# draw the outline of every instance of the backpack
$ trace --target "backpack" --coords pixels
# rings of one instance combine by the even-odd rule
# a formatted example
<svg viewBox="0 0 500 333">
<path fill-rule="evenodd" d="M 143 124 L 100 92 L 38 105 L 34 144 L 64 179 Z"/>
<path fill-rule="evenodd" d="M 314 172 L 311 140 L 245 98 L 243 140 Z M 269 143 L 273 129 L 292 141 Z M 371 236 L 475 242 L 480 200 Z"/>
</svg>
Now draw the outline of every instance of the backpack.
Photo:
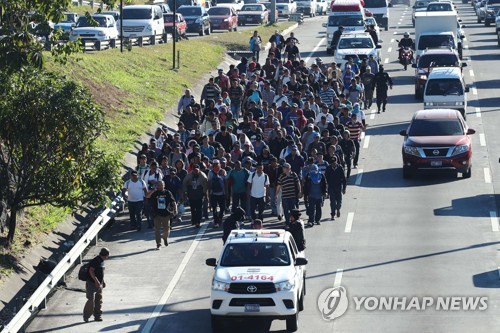
<svg viewBox="0 0 500 333">
<path fill-rule="evenodd" d="M 265 180 L 264 185 L 267 181 L 268 183 L 268 175 L 265 173 L 263 173 L 265 177 Z M 253 180 L 256 174 L 256 170 L 255 172 L 253 172 L 251 180 L 252 180 L 252 184 L 253 184 Z"/>
<path fill-rule="evenodd" d="M 219 193 L 224 191 L 223 187 L 221 183 L 221 178 L 218 174 L 213 171 L 210 172 L 212 172 L 211 187 L 212 193 Z"/>
<path fill-rule="evenodd" d="M 78 279 L 82 281 L 87 281 L 89 277 L 89 272 L 90 262 L 81 265 L 80 268 L 78 272 Z"/>
</svg>

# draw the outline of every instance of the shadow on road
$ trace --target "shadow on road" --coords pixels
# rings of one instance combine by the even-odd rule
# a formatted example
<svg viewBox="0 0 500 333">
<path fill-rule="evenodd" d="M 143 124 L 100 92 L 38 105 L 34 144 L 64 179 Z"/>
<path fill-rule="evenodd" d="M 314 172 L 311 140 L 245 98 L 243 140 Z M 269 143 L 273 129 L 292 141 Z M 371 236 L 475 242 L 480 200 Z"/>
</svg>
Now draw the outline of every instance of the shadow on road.
<svg viewBox="0 0 500 333">
<path fill-rule="evenodd" d="M 451 216 L 474 217 L 489 217 L 489 211 L 495 209 L 494 204 L 499 200 L 498 195 L 488 194 L 484 194 L 475 196 L 453 199 L 450 206 L 434 209 L 434 215 L 439 216 Z M 490 207 L 490 209 L 486 208 Z"/>
<path fill-rule="evenodd" d="M 494 270 L 482 273 L 476 274 L 472 277 L 473 283 L 475 287 L 480 288 L 500 288 L 500 280 L 498 275 L 499 273 L 498 269 L 494 269 Z"/>
<path fill-rule="evenodd" d="M 444 172 L 445 170 L 431 170 L 434 172 L 426 172 L 422 171 L 416 174 L 410 179 L 403 179 L 402 168 L 390 168 L 386 169 L 376 170 L 363 172 L 363 180 L 359 186 L 361 187 L 374 188 L 404 188 L 417 187 L 430 186 L 447 183 L 460 180 L 456 177 L 456 172 L 451 171 L 449 172 Z"/>
</svg>

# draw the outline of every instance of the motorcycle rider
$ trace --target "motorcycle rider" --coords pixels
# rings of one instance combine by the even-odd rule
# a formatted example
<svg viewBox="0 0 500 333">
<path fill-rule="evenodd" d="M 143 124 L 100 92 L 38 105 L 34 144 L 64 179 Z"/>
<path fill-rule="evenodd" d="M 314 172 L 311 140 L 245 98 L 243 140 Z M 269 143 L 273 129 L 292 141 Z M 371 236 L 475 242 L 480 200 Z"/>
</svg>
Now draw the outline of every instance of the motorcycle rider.
<svg viewBox="0 0 500 333">
<path fill-rule="evenodd" d="M 404 38 L 400 40 L 398 44 L 399 50 L 399 58 L 397 59 L 401 60 L 402 58 L 403 49 L 406 47 L 412 49 L 413 49 L 414 43 L 414 42 L 410 37 L 409 32 L 405 32 L 404 34 Z"/>
</svg>

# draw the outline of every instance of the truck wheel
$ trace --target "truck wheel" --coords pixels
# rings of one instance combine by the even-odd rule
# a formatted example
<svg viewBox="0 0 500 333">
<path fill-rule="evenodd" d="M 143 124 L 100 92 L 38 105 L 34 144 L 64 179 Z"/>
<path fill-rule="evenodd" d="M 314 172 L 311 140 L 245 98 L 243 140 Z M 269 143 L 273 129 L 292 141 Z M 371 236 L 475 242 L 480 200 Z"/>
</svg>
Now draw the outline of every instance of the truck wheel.
<svg viewBox="0 0 500 333">
<path fill-rule="evenodd" d="M 286 320 L 286 330 L 289 332 L 296 332 L 298 329 L 298 311 L 297 313 L 293 315 L 288 317 Z"/>
<path fill-rule="evenodd" d="M 204 36 L 205 35 L 205 31 L 203 27 L 202 27 L 199 33 L 199 36 Z"/>
<path fill-rule="evenodd" d="M 481 23 L 482 21 L 479 15 L 478 14 L 477 23 Z"/>
<path fill-rule="evenodd" d="M 213 333 L 216 333 L 222 331 L 223 328 L 221 316 L 211 315 L 211 326 Z"/>
<path fill-rule="evenodd" d="M 462 174 L 462 178 L 467 179 L 471 177 L 472 167 L 469 167 L 467 171 L 463 173 Z"/>
<path fill-rule="evenodd" d="M 305 288 L 305 284 L 302 290 L 301 295 L 298 301 L 298 309 L 299 311 L 303 311 L 304 309 L 304 300 Z"/>
</svg>

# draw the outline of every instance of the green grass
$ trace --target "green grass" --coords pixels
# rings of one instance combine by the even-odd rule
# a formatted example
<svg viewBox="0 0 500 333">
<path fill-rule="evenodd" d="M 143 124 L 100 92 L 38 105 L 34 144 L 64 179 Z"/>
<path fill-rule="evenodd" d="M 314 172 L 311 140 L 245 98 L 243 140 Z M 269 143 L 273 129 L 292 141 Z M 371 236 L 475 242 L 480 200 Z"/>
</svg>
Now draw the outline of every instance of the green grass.
<svg viewBox="0 0 500 333">
<path fill-rule="evenodd" d="M 203 39 L 196 38 L 177 43 L 177 49 L 180 53 L 180 67 L 178 71 L 171 70 L 172 62 L 172 43 L 143 48 L 135 47 L 121 54 L 118 49 L 74 55 L 69 63 L 63 66 L 55 63 L 47 53 L 46 67 L 86 86 L 105 111 L 107 120 L 111 128 L 100 141 L 101 148 L 109 152 L 122 152 L 124 158 L 127 151 L 134 149 L 134 142 L 157 121 L 164 120 L 166 111 L 176 107 L 177 101 L 187 87 L 191 87 L 206 74 L 213 73 L 220 63 L 227 48 L 234 50 L 247 50 L 250 36 L 254 30 L 258 30 L 265 43 L 276 29 L 284 30 L 294 23 L 284 22 L 277 25 L 260 26 L 249 31 L 233 33 L 218 33 Z M 32 246 L 39 242 L 61 222 L 68 217 L 70 210 L 47 206 L 28 208 L 18 220 L 18 226 L 14 241 L 10 249 L 3 249 L 0 253 L 0 279 L 15 271 L 13 262 Z M 194 92 L 199 96 L 200 92 Z"/>
</svg>

